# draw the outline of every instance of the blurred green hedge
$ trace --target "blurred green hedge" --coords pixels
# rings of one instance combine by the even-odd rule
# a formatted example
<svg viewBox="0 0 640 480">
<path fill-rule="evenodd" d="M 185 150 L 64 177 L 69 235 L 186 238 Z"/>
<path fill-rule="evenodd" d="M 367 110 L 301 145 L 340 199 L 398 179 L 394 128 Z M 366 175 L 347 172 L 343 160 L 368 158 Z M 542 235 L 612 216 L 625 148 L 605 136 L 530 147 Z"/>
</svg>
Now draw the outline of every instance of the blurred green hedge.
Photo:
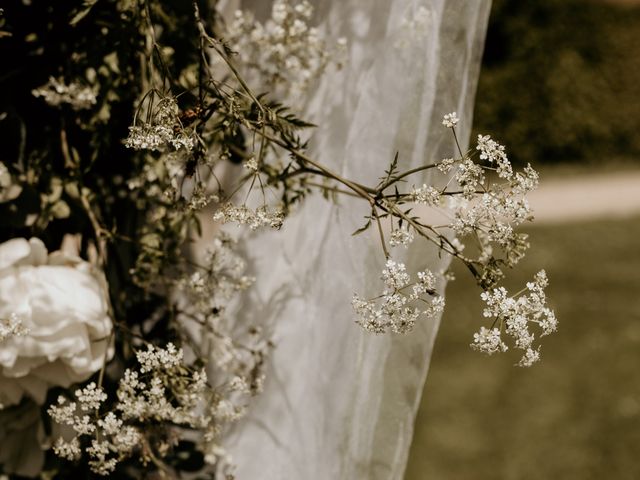
<svg viewBox="0 0 640 480">
<path fill-rule="evenodd" d="M 478 88 L 475 121 L 476 133 L 490 133 L 507 145 L 511 158 L 519 163 L 626 160 L 637 158 L 640 150 L 640 3 L 630 2 L 626 5 L 580 0 L 541 0 L 533 2 L 506 0 L 495 0 L 492 9 L 481 76 Z"/>
</svg>

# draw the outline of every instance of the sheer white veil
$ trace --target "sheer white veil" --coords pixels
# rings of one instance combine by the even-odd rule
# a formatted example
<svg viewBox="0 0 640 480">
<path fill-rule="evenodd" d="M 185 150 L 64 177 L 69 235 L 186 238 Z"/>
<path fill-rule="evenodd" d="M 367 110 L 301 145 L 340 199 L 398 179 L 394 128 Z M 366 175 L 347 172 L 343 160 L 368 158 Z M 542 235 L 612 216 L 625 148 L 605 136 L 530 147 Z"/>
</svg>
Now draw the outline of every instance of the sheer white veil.
<svg viewBox="0 0 640 480">
<path fill-rule="evenodd" d="M 368 233 L 354 237 L 350 234 L 362 225 L 368 206 L 358 199 L 340 198 L 338 205 L 317 196 L 310 196 L 279 232 L 263 232 L 246 240 L 246 249 L 258 281 L 236 312 L 239 319 L 257 317 L 271 327 L 275 345 L 263 393 L 258 397 L 247 415 L 230 434 L 229 442 L 239 480 L 324 479 L 402 479 L 411 441 L 414 422 L 439 320 L 421 321 L 410 334 L 377 336 L 363 331 L 355 324 L 350 302 L 353 292 L 369 295 L 380 290 L 379 274 L 385 261 L 376 236 Z M 490 0 L 317 0 L 315 19 L 332 38 L 346 37 L 350 59 L 341 71 L 324 76 L 313 89 L 303 117 L 319 125 L 312 137 L 310 154 L 345 176 L 373 186 L 398 151 L 401 168 L 405 169 L 454 155 L 452 134 L 440 124 L 443 114 L 456 110 L 461 120 L 458 131 L 464 149 L 468 138 Z M 449 258 L 439 258 L 435 250 L 418 241 L 396 258 L 406 262 L 411 271 L 428 268 L 437 273 L 447 268 Z M 260 15 L 271 2 L 257 0 L 243 3 L 255 4 Z M 431 181 L 427 174 L 412 180 L 415 184 Z"/>
</svg>

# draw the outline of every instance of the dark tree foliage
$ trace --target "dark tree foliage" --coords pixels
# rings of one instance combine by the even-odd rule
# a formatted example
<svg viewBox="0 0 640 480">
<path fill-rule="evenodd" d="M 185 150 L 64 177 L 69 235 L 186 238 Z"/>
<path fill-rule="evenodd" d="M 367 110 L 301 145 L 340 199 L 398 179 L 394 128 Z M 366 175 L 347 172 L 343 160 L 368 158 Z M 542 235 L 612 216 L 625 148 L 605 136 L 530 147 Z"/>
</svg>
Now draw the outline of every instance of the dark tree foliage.
<svg viewBox="0 0 640 480">
<path fill-rule="evenodd" d="M 135 176 L 142 166 L 140 155 L 123 145 L 133 118 L 136 99 L 140 98 L 145 65 L 144 3 L 107 0 L 93 1 L 37 1 L 8 0 L 3 2 L 0 20 L 0 161 L 8 167 L 13 177 L 23 179 L 21 195 L 13 201 L 0 203 L 0 243 L 15 237 L 40 237 L 51 251 L 59 248 L 64 233 L 81 233 L 83 241 L 81 254 L 86 258 L 89 241 L 98 242 L 92 220 L 82 200 L 87 198 L 110 240 L 106 243 L 110 261 L 105 266 L 116 320 L 126 316 L 129 330 L 135 328 L 136 319 L 157 318 L 156 326 L 163 342 L 170 341 L 171 333 L 160 327 L 171 315 L 165 301 L 130 275 L 130 271 L 141 255 L 140 244 L 129 239 L 139 237 L 152 199 L 131 192 L 123 180 Z M 163 43 L 182 53 L 171 58 L 170 71 L 178 72 L 198 59 L 198 33 L 193 20 L 192 3 L 175 0 L 154 3 L 149 11 L 155 23 L 161 25 Z M 79 78 L 97 89 L 97 104 L 86 110 L 75 110 L 66 104 L 54 109 L 31 92 L 47 82 L 50 77 L 70 81 Z M 86 463 L 73 464 L 61 461 L 49 450 L 44 470 L 55 471 L 55 479 L 94 478 Z M 203 466 L 202 456 L 188 442 L 177 446 L 174 453 L 174 465 L 184 470 L 197 470 Z M 171 228 L 166 228 L 162 254 L 180 256 L 179 242 Z M 120 465 L 112 478 L 141 478 L 134 459 Z M 180 98 L 185 109 L 196 102 L 194 95 L 185 94 Z M 104 387 L 112 397 L 116 387 L 106 376 Z M 124 343 L 116 346 L 125 362 L 132 352 L 121 350 Z M 49 400 L 55 399 L 60 391 L 52 389 Z M 51 420 L 43 414 L 43 420 L 47 426 Z M 203 4 L 203 15 L 210 15 Z M 154 332 L 147 332 L 151 340 Z"/>
<path fill-rule="evenodd" d="M 479 133 L 494 132 L 513 148 L 513 159 L 520 164 L 529 162 L 596 161 L 631 158 L 640 154 L 640 98 L 637 94 L 637 86 L 640 79 L 640 54 L 638 36 L 640 29 L 640 7 L 619 5 L 606 2 L 571 0 L 544 0 L 532 2 L 497 0 L 493 3 L 477 97 L 475 130 Z"/>
</svg>

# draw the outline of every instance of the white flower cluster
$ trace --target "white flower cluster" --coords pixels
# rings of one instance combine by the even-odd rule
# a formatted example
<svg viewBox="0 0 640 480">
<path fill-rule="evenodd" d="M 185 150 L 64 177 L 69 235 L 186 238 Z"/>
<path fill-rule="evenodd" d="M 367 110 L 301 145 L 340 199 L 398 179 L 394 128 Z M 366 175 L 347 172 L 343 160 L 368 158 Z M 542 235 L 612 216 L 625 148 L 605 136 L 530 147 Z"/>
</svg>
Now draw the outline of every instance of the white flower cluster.
<svg viewBox="0 0 640 480">
<path fill-rule="evenodd" d="M 209 402 L 211 420 L 205 430 L 203 449 L 207 464 L 230 463 L 230 458 L 218 442 L 225 425 L 238 419 L 243 413 L 247 397 L 255 395 L 262 391 L 264 376 L 264 361 L 272 345 L 265 339 L 260 326 L 252 325 L 245 329 L 239 329 L 237 323 L 225 315 L 228 304 L 236 298 L 238 294 L 252 285 L 255 279 L 245 275 L 246 263 L 235 251 L 236 243 L 228 234 L 221 232 L 215 239 L 202 266 L 177 282 L 179 320 L 193 336 L 200 346 L 200 357 L 207 360 L 210 374 L 217 379 L 218 384 L 227 385 L 224 389 L 216 391 L 215 401 Z"/>
<path fill-rule="evenodd" d="M 491 165 L 495 164 L 497 172 L 500 178 L 510 179 L 513 175 L 513 170 L 506 154 L 505 147 L 491 139 L 489 135 L 483 136 L 478 134 L 478 139 L 476 149 L 480 151 L 480 159 L 487 160 Z"/>
<path fill-rule="evenodd" d="M 250 171 L 257 173 L 258 171 L 258 163 L 255 157 L 252 157 L 244 162 L 244 167 Z"/>
<path fill-rule="evenodd" d="M 16 337 L 23 336 L 29 333 L 29 329 L 24 326 L 20 318 L 14 313 L 11 313 L 8 319 L 0 318 L 0 342 L 1 342 L 10 337 Z"/>
<path fill-rule="evenodd" d="M 471 345 L 474 349 L 488 354 L 492 354 L 499 351 L 506 351 L 508 347 L 502 339 L 503 332 L 512 338 L 516 348 L 525 351 L 518 365 L 528 367 L 540 359 L 539 347 L 534 349 L 535 334 L 529 330 L 531 325 L 537 325 L 541 336 L 549 335 L 557 330 L 557 320 L 553 311 L 546 304 L 546 298 L 544 290 L 548 284 L 546 272 L 542 270 L 535 275 L 533 282 L 528 282 L 525 291 L 521 295 L 510 296 L 504 287 L 496 288 L 491 291 L 482 293 L 481 297 L 487 305 L 483 312 L 485 317 L 494 318 L 501 328 L 493 328 L 489 329 L 482 327 L 478 333 L 474 334 L 474 340 Z"/>
<path fill-rule="evenodd" d="M 42 97 L 46 103 L 52 106 L 58 107 L 63 104 L 68 104 L 75 110 L 90 109 L 97 101 L 95 92 L 89 87 L 74 82 L 67 85 L 63 80 L 50 77 L 46 84 L 36 89 L 32 90 L 32 94 L 36 97 Z"/>
<path fill-rule="evenodd" d="M 183 351 L 170 343 L 164 348 L 148 345 L 146 350 L 137 351 L 136 357 L 141 366 L 138 371 L 126 369 L 117 391 L 118 401 L 116 407 L 123 419 L 138 422 L 164 422 L 195 427 L 202 427 L 206 425 L 200 411 L 196 408 L 204 400 L 203 394 L 207 386 L 207 376 L 204 370 L 190 372 L 183 367 Z"/>
<path fill-rule="evenodd" d="M 389 259 L 386 263 L 381 277 L 386 287 L 381 295 L 369 300 L 362 299 L 355 293 L 352 302 L 352 306 L 358 317 L 356 322 L 366 330 L 378 334 L 385 333 L 389 331 L 396 333 L 406 333 L 411 331 L 417 319 L 421 316 L 428 318 L 434 316 L 442 311 L 444 307 L 444 298 L 435 294 L 436 280 L 432 272 L 428 271 L 417 272 L 417 282 L 411 283 L 411 277 L 406 271 L 405 265 Z M 418 301 L 423 302 L 426 306 L 422 310 L 412 305 Z M 430 301 L 426 295 L 433 297 Z"/>
<path fill-rule="evenodd" d="M 538 272 L 534 281 L 527 284 L 526 292 L 510 296 L 503 287 L 495 288 L 504 275 L 502 268 L 514 266 L 523 256 L 529 246 L 526 234 L 516 233 L 515 228 L 533 218 L 525 195 L 538 186 L 538 173 L 529 165 L 516 173 L 509 161 L 504 147 L 488 136 L 478 135 L 476 150 L 477 155 L 484 164 L 473 160 L 473 152 L 465 154 L 460 151 L 460 158 L 446 158 L 424 169 L 434 167 L 443 174 L 450 175 L 448 183 L 440 189 L 426 183 L 403 194 L 387 195 L 390 199 L 385 208 L 400 218 L 390 235 L 389 245 L 393 247 L 410 243 L 415 233 L 427 236 L 435 234 L 442 248 L 465 262 L 474 273 L 478 282 L 485 291 L 481 298 L 488 304 L 483 315 L 496 318 L 491 328 L 483 327 L 474 335 L 473 348 L 488 354 L 508 350 L 502 334 L 512 337 L 515 347 L 525 351 L 518 365 L 529 366 L 539 359 L 539 348 L 533 346 L 535 337 L 529 326 L 538 324 L 542 337 L 555 331 L 557 322 L 553 311 L 547 307 L 544 291 L 547 281 L 544 271 Z M 422 272 L 418 274 L 418 282 L 413 284 L 403 264 L 388 260 L 382 275 L 386 288 L 381 295 L 366 301 L 355 294 L 352 305 L 358 316 L 357 322 L 366 329 L 376 333 L 409 331 L 421 313 L 432 316 L 442 308 L 443 301 L 439 296 L 431 301 L 426 312 L 421 312 L 411 304 L 423 294 L 435 295 L 433 275 Z M 448 224 L 434 227 L 417 223 L 402 228 L 404 220 L 409 220 L 397 206 L 409 202 L 443 208 L 445 195 L 447 199 L 447 215 L 453 214 Z M 477 259 L 468 258 L 462 255 L 465 245 L 459 240 L 471 235 L 479 248 Z M 441 124 L 453 130 L 459 122 L 456 112 L 445 114 Z M 448 228 L 456 237 L 439 234 L 437 228 Z M 495 171 L 500 182 L 489 181 L 495 175 L 486 171 Z M 404 178 L 409 172 L 396 177 Z"/>
<path fill-rule="evenodd" d="M 153 151 L 182 150 L 189 152 L 196 146 L 196 140 L 192 132 L 182 128 L 178 116 L 178 106 L 176 100 L 172 97 L 165 97 L 158 103 L 153 114 L 153 121 L 149 123 L 144 123 L 141 125 L 134 125 L 129 127 L 129 134 L 125 142 L 125 147 L 137 150 L 149 150 Z"/>
<path fill-rule="evenodd" d="M 61 457 L 71 461 L 79 459 L 82 454 L 81 437 L 89 436 L 91 440 L 85 450 L 89 460 L 88 464 L 94 473 L 105 476 L 112 473 L 119 462 L 132 455 L 138 449 L 144 461 L 146 454 L 142 446 L 146 432 L 143 426 L 162 424 L 200 428 L 211 428 L 212 417 L 203 414 L 203 406 L 208 405 L 211 395 L 204 370 L 190 370 L 183 365 L 183 351 L 170 343 L 164 349 L 150 345 L 135 354 L 141 367 L 137 370 L 126 369 L 120 382 L 117 394 L 118 399 L 112 410 L 101 416 L 100 411 L 107 399 L 105 392 L 93 382 L 75 392 L 75 401 L 71 402 L 61 395 L 56 404 L 49 407 L 48 412 L 55 422 L 71 427 L 75 434 L 69 441 L 60 436 L 54 444 L 54 452 Z"/>
<path fill-rule="evenodd" d="M 287 0 L 275 0 L 272 7 L 271 18 L 263 24 L 255 20 L 250 12 L 236 11 L 234 21 L 230 23 L 226 37 L 231 47 L 238 52 L 242 64 L 250 66 L 258 76 L 256 80 L 263 87 L 269 87 L 279 93 L 286 93 L 287 98 L 298 98 L 306 91 L 313 80 L 323 73 L 330 61 L 334 61 L 339 64 L 344 54 L 346 43 L 343 38 L 337 41 L 337 47 L 332 51 L 317 28 L 308 25 L 314 9 L 307 0 L 297 3 Z"/>
<path fill-rule="evenodd" d="M 99 410 L 108 397 L 101 388 L 91 381 L 85 388 L 76 390 L 75 395 L 76 401 L 71 402 L 62 396 L 58 397 L 57 404 L 50 406 L 48 412 L 55 422 L 71 427 L 75 434 L 69 441 L 60 436 L 54 443 L 53 450 L 60 457 L 70 461 L 78 460 L 82 457 L 81 437 L 87 436 L 91 438 L 90 444 L 85 450 L 89 458 L 88 464 L 94 473 L 105 476 L 113 472 L 119 462 L 130 455 L 140 445 L 141 433 L 136 427 L 127 425 L 111 411 L 103 417 L 99 417 Z"/>
<path fill-rule="evenodd" d="M 407 247 L 411 244 L 414 239 L 414 235 L 409 228 L 404 228 L 400 227 L 391 232 L 389 243 L 391 247 L 395 247 L 401 245 Z"/>
<path fill-rule="evenodd" d="M 449 128 L 453 128 L 458 124 L 459 120 L 458 115 L 457 117 L 457 112 L 453 112 L 444 115 L 442 123 L 445 127 Z"/>
<path fill-rule="evenodd" d="M 261 206 L 254 210 L 251 209 L 245 205 L 237 206 L 229 202 L 223 205 L 213 216 L 213 220 L 222 223 L 236 223 L 239 225 L 247 225 L 253 230 L 267 226 L 276 229 L 281 229 L 284 219 L 284 212 L 277 210 L 270 211 L 266 205 Z"/>
<path fill-rule="evenodd" d="M 485 179 L 484 171 L 482 167 L 469 158 L 465 158 L 459 164 L 455 175 L 455 179 L 462 188 L 463 196 L 468 199 L 473 197 L 479 189 L 483 188 L 483 186 Z"/>
<path fill-rule="evenodd" d="M 528 245 L 525 234 L 515 233 L 515 228 L 524 222 L 532 219 L 532 213 L 525 195 L 538 186 L 538 173 L 528 164 L 521 173 L 514 171 L 507 157 L 504 147 L 487 136 L 479 135 L 477 149 L 480 153 L 480 157 L 496 167 L 484 167 L 467 157 L 460 161 L 454 178 L 462 188 L 462 198 L 453 196 L 449 199 L 454 217 L 449 227 L 459 236 L 474 234 L 480 242 L 482 250 L 479 257 L 483 264 L 494 255 L 490 242 L 495 242 L 503 249 L 507 264 L 512 266 L 523 257 Z M 495 169 L 500 177 L 506 181 L 501 183 L 488 183 L 484 172 L 485 168 Z M 447 161 L 448 165 L 455 161 Z"/>
<path fill-rule="evenodd" d="M 400 26 L 398 37 L 393 46 L 400 50 L 407 51 L 412 47 L 423 45 L 432 22 L 432 13 L 430 9 L 424 5 L 421 5 L 416 8 L 411 8 L 404 17 Z"/>
<path fill-rule="evenodd" d="M 163 368 L 168 369 L 173 369 L 177 367 L 182 363 L 184 356 L 182 349 L 177 349 L 173 343 L 169 343 L 165 349 L 158 348 L 152 345 L 148 345 L 146 351 L 142 350 L 136 353 L 136 357 L 140 365 L 140 371 L 142 374 Z"/>
<path fill-rule="evenodd" d="M 188 303 L 183 307 L 193 314 L 202 313 L 206 316 L 211 315 L 212 310 L 216 312 L 215 317 L 223 316 L 227 305 L 237 293 L 245 290 L 255 282 L 255 278 L 245 275 L 246 263 L 235 251 L 236 242 L 231 236 L 224 232 L 220 232 L 214 239 L 205 259 L 205 265 L 201 268 L 179 280 L 178 287 L 186 298 Z"/>
<path fill-rule="evenodd" d="M 445 158 L 440 161 L 437 165 L 438 170 L 443 173 L 446 174 L 450 172 L 457 160 L 453 158 Z"/>
<path fill-rule="evenodd" d="M 421 204 L 432 206 L 439 206 L 441 201 L 442 196 L 442 192 L 434 187 L 430 185 L 423 184 L 422 187 L 417 188 L 413 187 L 409 195 L 410 200 L 416 203 Z"/>
</svg>

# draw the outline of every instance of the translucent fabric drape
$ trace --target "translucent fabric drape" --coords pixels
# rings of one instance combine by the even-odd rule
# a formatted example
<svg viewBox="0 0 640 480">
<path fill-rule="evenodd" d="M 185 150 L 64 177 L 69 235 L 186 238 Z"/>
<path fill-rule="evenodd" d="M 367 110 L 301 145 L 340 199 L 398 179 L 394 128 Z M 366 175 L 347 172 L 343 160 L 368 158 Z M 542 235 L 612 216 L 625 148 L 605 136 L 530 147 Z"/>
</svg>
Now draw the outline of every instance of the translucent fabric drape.
<svg viewBox="0 0 640 480">
<path fill-rule="evenodd" d="M 316 196 L 308 198 L 279 232 L 263 232 L 246 240 L 246 249 L 258 282 L 238 308 L 238 319 L 258 317 L 272 329 L 275 346 L 263 394 L 252 405 L 249 414 L 230 435 L 229 441 L 239 480 L 302 479 L 402 479 L 412 437 L 413 423 L 426 375 L 439 320 L 421 321 L 411 334 L 376 336 L 355 325 L 350 303 L 353 292 L 369 295 L 381 290 L 379 277 L 384 261 L 377 236 L 367 233 L 354 237 L 350 234 L 362 224 L 368 208 L 361 200 L 344 197 L 335 204 Z M 463 144 L 468 140 L 473 103 L 490 2 L 486 0 L 324 0 L 314 2 L 315 20 L 331 38 L 346 37 L 350 57 L 343 70 L 323 76 L 312 90 L 303 117 L 319 125 L 312 137 L 310 154 L 344 176 L 374 186 L 397 151 L 403 170 L 455 154 L 451 133 L 440 124 L 443 114 L 456 110 L 461 119 L 458 132 Z M 437 273 L 446 269 L 449 261 L 419 240 L 394 256 L 407 263 L 409 271 L 428 268 Z M 271 2 L 255 0 L 242 8 L 255 8 L 259 17 L 265 15 Z M 417 184 L 432 181 L 426 174 L 411 181 Z"/>
</svg>

